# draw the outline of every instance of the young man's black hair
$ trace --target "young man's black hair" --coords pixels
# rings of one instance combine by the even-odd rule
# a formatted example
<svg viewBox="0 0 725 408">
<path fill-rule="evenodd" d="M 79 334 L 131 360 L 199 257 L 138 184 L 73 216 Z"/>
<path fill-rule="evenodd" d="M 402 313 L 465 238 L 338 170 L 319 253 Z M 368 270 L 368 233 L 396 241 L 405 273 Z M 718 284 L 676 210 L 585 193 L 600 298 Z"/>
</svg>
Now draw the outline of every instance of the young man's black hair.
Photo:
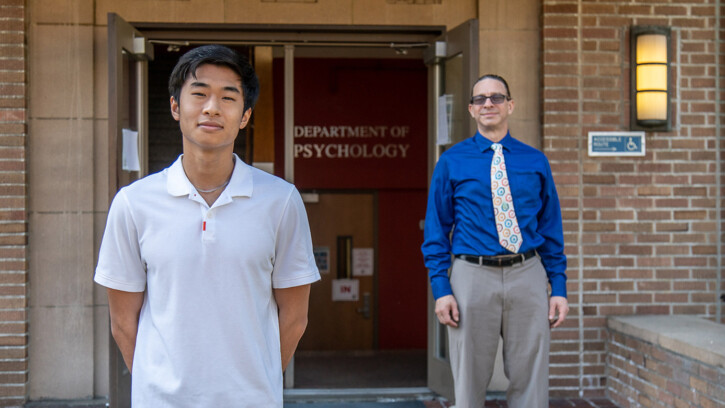
<svg viewBox="0 0 725 408">
<path fill-rule="evenodd" d="M 196 71 L 201 65 L 208 64 L 228 67 L 238 75 L 241 79 L 244 101 L 244 110 L 253 109 L 259 94 L 259 81 L 255 72 L 248 59 L 229 48 L 221 45 L 205 45 L 193 49 L 184 54 L 177 63 L 169 78 L 169 94 L 179 103 L 181 89 L 190 75 L 195 78 Z"/>
</svg>

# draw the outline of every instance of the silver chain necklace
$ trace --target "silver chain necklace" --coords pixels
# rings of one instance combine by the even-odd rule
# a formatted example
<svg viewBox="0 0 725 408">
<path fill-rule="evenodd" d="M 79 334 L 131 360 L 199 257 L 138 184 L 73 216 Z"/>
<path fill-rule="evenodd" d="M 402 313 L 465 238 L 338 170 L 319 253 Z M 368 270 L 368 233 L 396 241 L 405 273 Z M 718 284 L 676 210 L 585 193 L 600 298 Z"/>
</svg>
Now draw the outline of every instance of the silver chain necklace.
<svg viewBox="0 0 725 408">
<path fill-rule="evenodd" d="M 210 193 L 218 190 L 228 185 L 230 181 L 230 179 L 228 179 L 222 184 L 216 187 L 209 189 L 201 189 L 195 186 L 194 186 L 197 191 L 201 193 Z"/>
</svg>

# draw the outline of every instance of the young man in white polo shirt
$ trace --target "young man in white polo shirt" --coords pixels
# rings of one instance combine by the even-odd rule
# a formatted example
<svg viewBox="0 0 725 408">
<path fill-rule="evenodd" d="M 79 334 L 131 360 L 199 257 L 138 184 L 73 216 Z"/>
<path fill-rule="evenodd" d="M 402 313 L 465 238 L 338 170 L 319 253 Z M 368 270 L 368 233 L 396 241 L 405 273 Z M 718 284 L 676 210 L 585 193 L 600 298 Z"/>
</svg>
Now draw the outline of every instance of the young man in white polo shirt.
<svg viewBox="0 0 725 408">
<path fill-rule="evenodd" d="M 238 131 L 248 124 L 258 94 L 259 82 L 249 62 L 227 47 L 214 45 L 195 48 L 181 57 L 170 78 L 171 114 L 180 124 L 184 152 L 172 166 L 121 189 L 111 204 L 94 281 L 108 288 L 112 333 L 132 374 L 132 404 L 134 408 L 231 407 L 282 408 L 282 375 L 306 327 L 310 284 L 318 279 L 306 213 L 297 190 L 287 182 L 246 165 L 232 151 Z"/>
</svg>

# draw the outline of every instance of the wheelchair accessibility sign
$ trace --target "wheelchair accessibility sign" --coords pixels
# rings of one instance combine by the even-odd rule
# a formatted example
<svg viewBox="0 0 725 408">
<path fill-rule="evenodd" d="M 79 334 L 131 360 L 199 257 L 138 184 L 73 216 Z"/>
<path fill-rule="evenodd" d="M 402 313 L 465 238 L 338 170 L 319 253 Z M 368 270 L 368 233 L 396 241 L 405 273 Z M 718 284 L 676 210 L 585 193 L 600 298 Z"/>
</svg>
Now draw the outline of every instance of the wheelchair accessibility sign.
<svg viewBox="0 0 725 408">
<path fill-rule="evenodd" d="M 589 132 L 588 137 L 588 156 L 645 156 L 645 132 L 615 132 Z"/>
</svg>

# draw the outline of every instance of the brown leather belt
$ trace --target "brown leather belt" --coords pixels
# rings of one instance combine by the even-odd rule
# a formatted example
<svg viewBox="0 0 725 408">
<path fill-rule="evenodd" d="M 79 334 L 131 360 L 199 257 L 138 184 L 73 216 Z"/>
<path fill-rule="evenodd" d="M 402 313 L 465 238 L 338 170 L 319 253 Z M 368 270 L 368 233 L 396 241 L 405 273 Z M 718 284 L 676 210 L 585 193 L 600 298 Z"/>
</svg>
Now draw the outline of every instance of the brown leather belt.
<svg viewBox="0 0 725 408">
<path fill-rule="evenodd" d="M 481 266 L 489 266 L 502 267 L 511 266 L 515 264 L 520 263 L 535 256 L 536 254 L 535 250 L 531 250 L 525 253 L 518 254 L 491 256 L 460 255 L 456 255 L 456 258 Z"/>
</svg>

